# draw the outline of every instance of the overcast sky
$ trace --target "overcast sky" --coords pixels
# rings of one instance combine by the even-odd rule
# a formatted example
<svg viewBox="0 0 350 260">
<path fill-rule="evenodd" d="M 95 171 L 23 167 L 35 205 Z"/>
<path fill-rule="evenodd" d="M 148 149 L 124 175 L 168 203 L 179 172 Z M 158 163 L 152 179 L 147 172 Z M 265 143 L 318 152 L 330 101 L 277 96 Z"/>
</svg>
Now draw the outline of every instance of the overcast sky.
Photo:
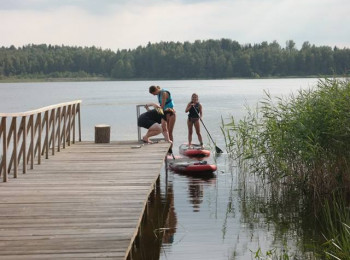
<svg viewBox="0 0 350 260">
<path fill-rule="evenodd" d="M 197 0 L 48 0 L 0 0 L 0 46 L 8 47 L 13 45 L 17 47 L 29 44 L 45 44 L 76 46 L 94 46 L 114 50 L 144 46 L 149 42 L 154 43 L 162 41 L 189 41 L 226 38 L 238 41 L 241 44 L 252 43 L 271 42 L 275 40 L 284 48 L 287 40 L 294 40 L 298 49 L 306 41 L 317 46 L 325 45 L 350 48 L 350 0 Z"/>
</svg>

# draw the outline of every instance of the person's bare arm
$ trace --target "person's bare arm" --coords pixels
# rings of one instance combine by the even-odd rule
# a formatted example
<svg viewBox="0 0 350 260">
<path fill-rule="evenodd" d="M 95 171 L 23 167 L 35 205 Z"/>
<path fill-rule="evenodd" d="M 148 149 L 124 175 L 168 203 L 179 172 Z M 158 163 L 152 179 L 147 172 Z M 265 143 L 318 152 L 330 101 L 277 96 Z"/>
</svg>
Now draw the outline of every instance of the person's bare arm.
<svg viewBox="0 0 350 260">
<path fill-rule="evenodd" d="M 162 104 L 161 102 L 160 106 L 163 110 L 167 99 L 169 96 L 167 92 L 165 91 L 163 91 L 162 94 Z"/>
<path fill-rule="evenodd" d="M 186 113 L 189 112 L 189 109 L 190 111 L 192 104 L 193 106 L 192 102 L 189 102 L 185 110 Z"/>
<path fill-rule="evenodd" d="M 150 110 L 149 107 L 152 106 L 155 108 L 159 108 L 160 106 L 158 104 L 154 103 L 150 102 L 152 103 L 149 103 L 145 104 L 145 107 L 148 112 Z"/>
</svg>

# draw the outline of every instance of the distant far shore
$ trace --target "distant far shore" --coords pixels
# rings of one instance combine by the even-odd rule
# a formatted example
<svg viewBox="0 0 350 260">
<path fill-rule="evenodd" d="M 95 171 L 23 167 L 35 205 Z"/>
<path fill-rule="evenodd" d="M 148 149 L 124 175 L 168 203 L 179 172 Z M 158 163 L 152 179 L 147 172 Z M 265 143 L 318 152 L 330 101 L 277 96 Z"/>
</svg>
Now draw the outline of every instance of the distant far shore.
<svg viewBox="0 0 350 260">
<path fill-rule="evenodd" d="M 260 78 L 252 77 L 248 77 L 244 78 L 240 77 L 234 78 L 191 78 L 185 79 L 181 78 L 177 79 L 161 78 L 156 78 L 152 79 L 148 78 L 143 79 L 137 78 L 131 79 L 133 78 L 123 79 L 117 79 L 105 77 L 76 77 L 58 78 L 44 77 L 36 78 L 14 77 L 0 77 L 0 83 L 19 83 L 42 82 L 87 82 L 92 81 L 90 82 L 99 81 L 140 81 L 165 80 L 163 81 L 170 80 L 221 80 L 244 79 L 277 79 L 300 78 L 337 78 L 339 77 L 344 78 L 344 76 L 324 75 L 310 75 L 308 76 L 301 76 L 267 77 L 258 77 Z"/>
<path fill-rule="evenodd" d="M 309 78 L 314 77 L 318 78 L 327 77 L 341 76 L 349 74 L 350 48 L 339 48 L 327 46 L 318 47 L 309 43 L 305 42 L 300 50 L 295 47 L 295 43 L 291 40 L 286 42 L 286 47 L 282 47 L 275 41 L 271 43 L 265 42 L 258 44 L 240 44 L 236 41 L 228 39 L 197 41 L 193 43 L 170 42 L 150 43 L 146 46 L 133 49 L 113 51 L 109 50 L 104 50 L 94 47 L 89 48 L 64 46 L 55 46 L 44 44 L 23 46 L 17 48 L 13 46 L 0 48 L 0 82 L 34 82 L 100 81 L 105 81 L 188 80 L 235 79 L 260 79 Z"/>
<path fill-rule="evenodd" d="M 111 81 L 114 79 L 102 77 L 81 77 L 75 78 L 77 77 L 69 78 L 54 78 L 46 77 L 34 78 L 14 77 L 3 77 L 1 78 L 0 79 L 0 83 L 21 83 L 40 82 L 76 82 L 95 81 Z"/>
</svg>

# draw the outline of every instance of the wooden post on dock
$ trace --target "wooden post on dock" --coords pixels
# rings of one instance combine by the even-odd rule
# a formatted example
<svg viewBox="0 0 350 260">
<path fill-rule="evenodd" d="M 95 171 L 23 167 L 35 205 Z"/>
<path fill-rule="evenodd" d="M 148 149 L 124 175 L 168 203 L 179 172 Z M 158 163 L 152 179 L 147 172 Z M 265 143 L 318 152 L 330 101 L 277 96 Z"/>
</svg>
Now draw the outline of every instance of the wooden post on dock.
<svg viewBox="0 0 350 260">
<path fill-rule="evenodd" d="M 95 128 L 95 143 L 110 143 L 110 127 L 109 125 L 105 125 L 101 124 L 102 125 L 96 125 Z"/>
</svg>

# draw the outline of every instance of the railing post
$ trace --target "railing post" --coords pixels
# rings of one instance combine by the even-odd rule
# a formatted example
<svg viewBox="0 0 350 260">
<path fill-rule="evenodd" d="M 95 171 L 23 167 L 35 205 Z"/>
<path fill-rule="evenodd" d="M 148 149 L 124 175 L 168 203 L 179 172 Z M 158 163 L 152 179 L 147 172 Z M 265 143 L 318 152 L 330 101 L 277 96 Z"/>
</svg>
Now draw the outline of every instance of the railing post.
<svg viewBox="0 0 350 260">
<path fill-rule="evenodd" d="M 81 111 L 80 113 L 81 109 L 80 103 L 78 103 L 78 108 L 77 110 L 79 114 L 78 113 L 79 128 L 79 142 L 81 142 Z"/>
<path fill-rule="evenodd" d="M 72 106 L 70 105 L 68 105 L 68 146 L 70 146 L 71 142 L 71 120 Z"/>
<path fill-rule="evenodd" d="M 48 111 L 45 111 L 45 117 L 46 125 L 46 129 L 45 133 L 46 131 L 45 141 L 46 159 L 50 158 L 49 157 L 49 120 Z"/>
<path fill-rule="evenodd" d="M 72 141 L 74 145 L 75 143 L 75 129 L 76 119 L 75 121 L 76 115 L 76 104 L 73 104 L 72 109 L 72 114 L 73 120 L 72 118 L 73 123 L 72 121 L 73 129 L 73 139 Z"/>
<path fill-rule="evenodd" d="M 58 107 L 56 115 L 58 121 L 57 124 L 58 122 L 57 131 L 57 136 L 58 148 L 58 152 L 60 152 L 61 142 L 61 131 L 60 133 L 61 129 L 61 107 Z"/>
<path fill-rule="evenodd" d="M 33 169 L 34 167 L 34 117 L 33 113 L 30 117 L 30 127 L 31 125 L 30 133 L 31 137 L 30 146 L 31 150 L 30 148 L 31 164 L 30 169 Z"/>
<path fill-rule="evenodd" d="M 7 182 L 8 178 L 7 171 L 7 140 L 6 123 L 6 117 L 2 117 L 1 122 L 2 130 L 0 129 L 2 131 L 3 141 L 3 149 L 2 162 L 2 166 L 3 182 Z"/>
<path fill-rule="evenodd" d="M 27 136 L 27 129 L 26 116 L 24 116 L 22 117 L 23 127 L 23 137 L 22 139 L 23 143 L 22 144 L 23 150 L 22 159 L 23 167 L 22 171 L 24 175 L 25 174 L 27 169 L 27 160 L 26 162 L 27 154 L 27 148 L 26 144 Z"/>
<path fill-rule="evenodd" d="M 42 118 L 41 113 L 39 113 L 37 114 L 38 126 L 38 164 L 41 164 L 41 157 L 42 141 Z"/>
<path fill-rule="evenodd" d="M 63 148 L 67 147 L 66 146 L 66 122 L 67 108 L 65 105 L 63 111 L 64 116 L 63 123 Z"/>
<path fill-rule="evenodd" d="M 141 129 L 138 125 L 137 127 L 138 137 L 138 141 L 141 141 Z M 140 114 L 140 106 L 142 105 L 137 105 L 136 108 L 137 119 L 139 118 Z"/>
<path fill-rule="evenodd" d="M 52 131 L 51 129 L 52 135 L 52 155 L 56 154 L 55 153 L 55 109 L 53 109 L 51 110 L 51 114 L 50 119 L 51 117 L 50 123 L 52 120 Z"/>
<path fill-rule="evenodd" d="M 13 146 L 14 152 L 13 150 L 14 158 L 14 178 L 17 178 L 18 176 L 18 165 L 17 148 L 18 144 L 17 127 L 17 117 L 13 117 L 13 135 L 14 135 L 13 140 Z"/>
</svg>

